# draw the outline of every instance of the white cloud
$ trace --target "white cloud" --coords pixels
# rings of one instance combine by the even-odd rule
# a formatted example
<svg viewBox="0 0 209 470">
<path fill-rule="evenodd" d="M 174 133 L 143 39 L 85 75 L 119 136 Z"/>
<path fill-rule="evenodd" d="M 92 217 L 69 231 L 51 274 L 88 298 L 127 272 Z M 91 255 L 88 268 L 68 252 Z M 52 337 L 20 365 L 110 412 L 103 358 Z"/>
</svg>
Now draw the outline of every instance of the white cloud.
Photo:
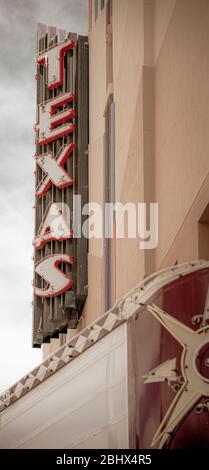
<svg viewBox="0 0 209 470">
<path fill-rule="evenodd" d="M 31 347 L 30 326 L 30 321 L 25 321 L 25 325 L 10 325 L 9 330 L 7 326 L 1 326 L 0 333 L 0 340 L 1 348 L 4 352 L 0 357 L 0 369 L 1 373 L 0 384 L 0 394 L 2 392 L 14 384 L 36 366 L 41 361 L 34 352 L 36 352 Z M 8 332 L 9 334 L 9 343 L 8 340 Z"/>
</svg>

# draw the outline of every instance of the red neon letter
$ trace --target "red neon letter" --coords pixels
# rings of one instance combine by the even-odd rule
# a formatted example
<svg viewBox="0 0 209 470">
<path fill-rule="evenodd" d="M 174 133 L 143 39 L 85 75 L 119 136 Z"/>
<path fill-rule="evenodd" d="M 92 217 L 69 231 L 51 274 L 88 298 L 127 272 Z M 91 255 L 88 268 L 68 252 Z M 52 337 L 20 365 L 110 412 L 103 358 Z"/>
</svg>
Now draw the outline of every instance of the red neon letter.
<svg viewBox="0 0 209 470">
<path fill-rule="evenodd" d="M 39 105 L 38 110 L 38 123 L 36 128 L 38 135 L 38 142 L 40 145 L 48 143 L 66 135 L 75 130 L 75 125 L 71 122 L 66 122 L 75 117 L 75 113 L 73 108 L 69 108 L 61 111 L 55 114 L 58 107 L 62 107 L 74 100 L 74 95 L 70 92 L 65 94 L 43 103 Z"/>
<path fill-rule="evenodd" d="M 65 42 L 47 51 L 44 54 L 40 55 L 36 63 L 47 66 L 47 81 L 48 89 L 52 89 L 57 87 L 63 85 L 64 73 L 64 54 L 68 51 L 74 48 L 74 43 L 71 39 L 67 39 Z"/>
<path fill-rule="evenodd" d="M 36 189 L 36 197 L 40 197 L 46 194 L 53 183 L 57 188 L 62 189 L 69 186 L 74 184 L 73 180 L 64 169 L 63 166 L 72 152 L 74 148 L 74 144 L 71 143 L 63 148 L 56 158 L 54 156 L 51 152 L 37 156 L 36 160 L 38 164 L 45 173 L 45 176 Z"/>
<path fill-rule="evenodd" d="M 46 298 L 54 297 L 59 295 L 69 289 L 73 284 L 73 280 L 67 275 L 61 271 L 58 267 L 59 264 L 63 262 L 67 263 L 72 264 L 72 257 L 64 254 L 54 254 L 56 255 L 51 255 L 44 258 L 39 262 L 35 265 L 35 271 L 39 276 L 43 278 L 46 283 L 46 287 L 42 289 L 34 286 L 34 294 L 39 297 Z"/>
</svg>

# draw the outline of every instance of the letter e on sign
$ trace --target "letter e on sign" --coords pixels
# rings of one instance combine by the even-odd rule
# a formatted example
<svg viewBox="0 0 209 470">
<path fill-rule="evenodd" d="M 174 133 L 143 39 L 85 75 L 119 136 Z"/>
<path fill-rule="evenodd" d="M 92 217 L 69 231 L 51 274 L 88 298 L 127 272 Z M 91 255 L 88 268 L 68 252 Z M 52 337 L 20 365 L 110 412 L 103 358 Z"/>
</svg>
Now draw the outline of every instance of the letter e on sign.
<svg viewBox="0 0 209 470">
<path fill-rule="evenodd" d="M 74 93 L 69 92 L 65 94 L 43 103 L 38 106 L 38 123 L 36 126 L 36 130 L 38 134 L 38 143 L 41 145 L 46 144 L 57 139 L 75 131 L 75 127 L 74 123 L 68 121 L 74 118 L 75 113 L 73 108 L 68 108 L 61 110 L 63 111 L 56 112 L 59 107 L 63 107 L 74 100 Z"/>
</svg>

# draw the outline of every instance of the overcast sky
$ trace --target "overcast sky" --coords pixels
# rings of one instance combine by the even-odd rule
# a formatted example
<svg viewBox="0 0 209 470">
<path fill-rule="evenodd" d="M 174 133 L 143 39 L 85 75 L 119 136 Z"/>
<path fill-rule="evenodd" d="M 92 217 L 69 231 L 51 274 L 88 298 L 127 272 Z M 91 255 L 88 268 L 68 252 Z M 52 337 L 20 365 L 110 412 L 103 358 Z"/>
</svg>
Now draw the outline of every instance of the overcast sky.
<svg viewBox="0 0 209 470">
<path fill-rule="evenodd" d="M 39 22 L 65 29 L 69 31 L 87 34 L 87 0 L 0 0 L 0 114 L 1 118 L 0 133 L 0 280 L 0 388 L 1 392 L 10 386 L 41 361 L 41 350 L 31 348 L 32 303 L 32 249 L 34 206 L 34 161 L 32 157 L 35 151 L 34 144 L 33 125 L 35 121 L 35 66 L 36 24 Z"/>
</svg>

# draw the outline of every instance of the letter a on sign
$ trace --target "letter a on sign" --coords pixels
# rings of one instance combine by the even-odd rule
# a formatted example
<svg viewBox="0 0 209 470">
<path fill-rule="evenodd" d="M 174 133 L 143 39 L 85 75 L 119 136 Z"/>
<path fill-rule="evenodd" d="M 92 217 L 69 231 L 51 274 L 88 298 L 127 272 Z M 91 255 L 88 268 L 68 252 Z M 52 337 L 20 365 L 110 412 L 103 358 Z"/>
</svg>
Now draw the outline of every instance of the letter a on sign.
<svg viewBox="0 0 209 470">
<path fill-rule="evenodd" d="M 64 169 L 63 166 L 71 153 L 72 153 L 75 144 L 70 144 L 65 146 L 58 155 L 57 160 L 51 152 L 36 156 L 36 161 L 41 168 L 45 172 L 45 176 L 38 186 L 36 190 L 36 197 L 40 197 L 46 194 L 51 186 L 52 182 L 57 188 L 62 189 L 69 186 L 74 184 L 73 180 L 67 173 Z"/>
<path fill-rule="evenodd" d="M 36 249 L 40 249 L 48 242 L 53 240 L 60 241 L 72 238 L 73 234 L 70 229 L 69 225 L 68 225 L 64 214 L 64 210 L 62 210 L 62 203 L 58 203 L 60 204 L 52 203 L 46 215 L 43 225 L 41 225 L 39 234 L 34 238 L 33 244 Z"/>
<path fill-rule="evenodd" d="M 71 256 L 63 254 L 54 254 L 46 257 L 36 264 L 35 269 L 35 273 L 39 275 L 46 283 L 46 287 L 42 289 L 34 286 L 34 294 L 39 297 L 46 298 L 54 297 L 61 294 L 70 288 L 73 284 L 73 280 L 67 275 L 61 271 L 58 267 L 60 263 L 65 263 L 72 264 L 73 262 Z"/>
<path fill-rule="evenodd" d="M 65 94 L 43 103 L 38 106 L 38 123 L 36 126 L 36 130 L 38 134 L 38 143 L 41 145 L 46 144 L 72 132 L 76 129 L 74 123 L 70 122 L 65 122 L 74 118 L 75 113 L 73 108 L 68 108 L 61 111 L 57 112 L 57 108 L 65 106 L 70 102 L 74 101 L 74 95 L 70 92 Z"/>
</svg>

